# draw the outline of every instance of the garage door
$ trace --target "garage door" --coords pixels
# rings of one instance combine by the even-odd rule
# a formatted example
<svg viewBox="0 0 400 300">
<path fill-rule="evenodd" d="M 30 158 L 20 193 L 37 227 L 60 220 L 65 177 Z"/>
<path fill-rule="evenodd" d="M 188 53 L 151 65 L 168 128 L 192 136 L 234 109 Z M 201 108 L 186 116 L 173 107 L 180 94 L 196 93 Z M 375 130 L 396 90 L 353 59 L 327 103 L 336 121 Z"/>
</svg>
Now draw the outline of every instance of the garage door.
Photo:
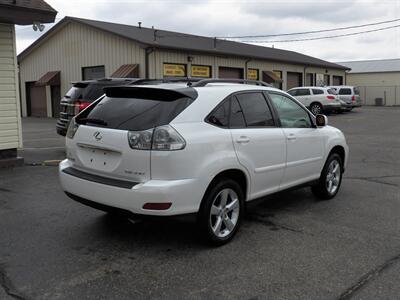
<svg viewBox="0 0 400 300">
<path fill-rule="evenodd" d="M 302 73 L 292 72 L 287 72 L 287 90 L 292 89 L 290 88 L 302 86 Z"/>
<path fill-rule="evenodd" d="M 219 78 L 239 79 L 243 79 L 243 69 L 241 68 L 220 67 L 219 67 Z"/>
<path fill-rule="evenodd" d="M 30 86 L 29 94 L 30 102 L 31 116 L 40 117 L 47 117 L 46 97 L 46 93 L 45 86 L 37 86 L 31 85 L 33 86 Z"/>
<path fill-rule="evenodd" d="M 343 77 L 341 76 L 333 76 L 333 84 L 334 86 L 343 85 Z"/>
</svg>

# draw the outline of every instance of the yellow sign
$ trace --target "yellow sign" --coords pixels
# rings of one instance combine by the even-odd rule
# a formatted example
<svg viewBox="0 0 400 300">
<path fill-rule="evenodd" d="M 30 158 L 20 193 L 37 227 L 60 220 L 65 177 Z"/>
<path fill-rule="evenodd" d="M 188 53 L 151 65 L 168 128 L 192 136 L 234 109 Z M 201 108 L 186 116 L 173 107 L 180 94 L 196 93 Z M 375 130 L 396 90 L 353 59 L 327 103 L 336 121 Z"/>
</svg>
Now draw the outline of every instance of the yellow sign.
<svg viewBox="0 0 400 300">
<path fill-rule="evenodd" d="M 259 76 L 258 69 L 248 69 L 247 72 L 247 79 L 252 80 L 258 80 L 259 78 Z"/>
<path fill-rule="evenodd" d="M 282 73 L 283 72 L 279 71 L 274 70 L 273 72 L 275 76 L 276 76 L 281 79 L 282 79 Z"/>
<path fill-rule="evenodd" d="M 192 65 L 191 68 L 191 77 L 195 77 L 210 78 L 211 76 L 211 68 L 212 67 L 208 66 Z"/>
<path fill-rule="evenodd" d="M 168 77 L 185 77 L 186 75 L 186 65 L 182 64 L 164 64 L 163 67 L 163 76 Z"/>
</svg>

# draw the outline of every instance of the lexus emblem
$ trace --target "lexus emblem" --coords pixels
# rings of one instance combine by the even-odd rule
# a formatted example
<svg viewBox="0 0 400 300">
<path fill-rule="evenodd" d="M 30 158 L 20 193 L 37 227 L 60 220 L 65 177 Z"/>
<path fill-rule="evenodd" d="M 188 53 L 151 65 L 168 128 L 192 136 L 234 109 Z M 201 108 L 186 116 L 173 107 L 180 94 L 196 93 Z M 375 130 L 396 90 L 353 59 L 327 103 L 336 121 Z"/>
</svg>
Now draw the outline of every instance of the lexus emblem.
<svg viewBox="0 0 400 300">
<path fill-rule="evenodd" d="M 100 132 L 98 131 L 97 131 L 93 134 L 93 138 L 94 137 L 96 141 L 100 141 L 102 138 L 102 136 Z"/>
</svg>

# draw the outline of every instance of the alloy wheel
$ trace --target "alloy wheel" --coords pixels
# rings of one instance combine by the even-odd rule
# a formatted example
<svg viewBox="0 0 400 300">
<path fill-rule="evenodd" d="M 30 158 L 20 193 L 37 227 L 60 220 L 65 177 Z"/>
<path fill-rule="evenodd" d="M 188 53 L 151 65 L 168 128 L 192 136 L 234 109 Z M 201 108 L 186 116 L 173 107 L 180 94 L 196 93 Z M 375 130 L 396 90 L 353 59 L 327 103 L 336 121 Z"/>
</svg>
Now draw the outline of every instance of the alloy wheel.
<svg viewBox="0 0 400 300">
<path fill-rule="evenodd" d="M 334 194 L 337 190 L 339 186 L 340 181 L 341 171 L 340 163 L 336 160 L 332 160 L 330 164 L 329 165 L 326 177 L 326 186 L 327 190 L 330 194 Z"/>
<path fill-rule="evenodd" d="M 222 238 L 228 236 L 235 228 L 237 224 L 239 219 L 240 207 L 239 198 L 237 194 L 233 189 L 229 188 L 225 188 L 220 191 L 214 198 L 211 206 L 209 220 L 211 228 L 216 237 Z"/>
</svg>

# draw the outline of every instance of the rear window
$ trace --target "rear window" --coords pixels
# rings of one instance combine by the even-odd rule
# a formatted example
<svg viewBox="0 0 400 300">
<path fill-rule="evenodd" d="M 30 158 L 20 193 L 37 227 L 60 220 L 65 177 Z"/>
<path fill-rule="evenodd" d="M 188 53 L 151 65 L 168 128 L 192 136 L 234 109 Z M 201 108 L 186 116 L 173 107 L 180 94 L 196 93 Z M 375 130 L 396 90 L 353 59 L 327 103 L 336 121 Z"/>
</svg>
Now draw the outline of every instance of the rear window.
<svg viewBox="0 0 400 300">
<path fill-rule="evenodd" d="M 352 93 L 350 88 L 341 88 L 339 91 L 339 95 L 351 95 Z"/>
<path fill-rule="evenodd" d="M 76 122 L 92 126 L 116 129 L 136 131 L 149 129 L 154 127 L 168 124 L 179 114 L 195 100 L 182 94 L 181 97 L 168 98 L 168 96 L 162 98 L 162 93 L 158 92 L 158 96 L 151 99 L 140 97 L 120 97 L 123 95 L 111 96 L 107 96 L 92 108 L 80 115 Z"/>
<path fill-rule="evenodd" d="M 108 85 L 106 84 L 91 83 L 89 84 L 81 83 L 77 83 L 66 93 L 66 97 L 75 100 L 81 100 L 85 101 L 92 102 L 97 99 L 104 94 L 103 88 Z M 113 83 L 116 85 L 122 84 L 120 83 Z"/>
<path fill-rule="evenodd" d="M 66 98 L 77 99 L 82 99 L 82 95 L 84 88 L 76 87 L 72 87 L 66 94 L 65 96 Z"/>
<path fill-rule="evenodd" d="M 337 91 L 333 88 L 329 88 L 331 89 L 327 89 L 328 94 L 335 95 L 337 95 Z"/>
</svg>

